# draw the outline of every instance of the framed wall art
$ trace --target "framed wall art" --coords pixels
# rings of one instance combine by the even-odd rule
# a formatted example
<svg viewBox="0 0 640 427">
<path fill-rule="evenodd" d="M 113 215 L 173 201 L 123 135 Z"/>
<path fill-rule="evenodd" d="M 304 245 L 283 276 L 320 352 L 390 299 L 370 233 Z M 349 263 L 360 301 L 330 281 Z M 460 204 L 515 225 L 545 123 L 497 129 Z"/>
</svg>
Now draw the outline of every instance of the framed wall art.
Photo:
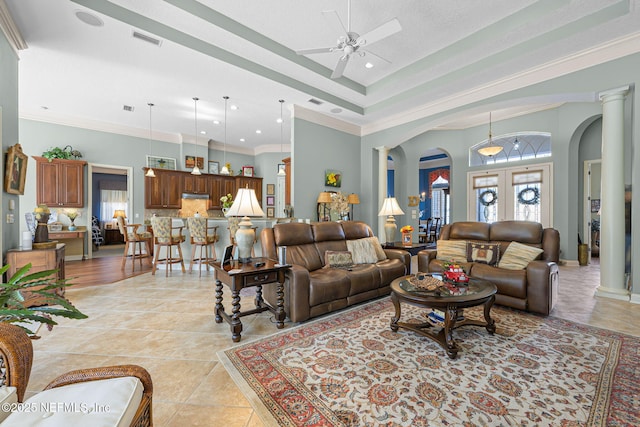
<svg viewBox="0 0 640 427">
<path fill-rule="evenodd" d="M 7 193 L 14 194 L 23 195 L 24 191 L 26 174 L 28 157 L 22 151 L 21 144 L 16 144 L 8 148 L 5 170 L 5 190 Z"/>
<path fill-rule="evenodd" d="M 219 174 L 219 162 L 217 161 L 209 161 L 208 164 L 209 164 L 208 173 L 211 174 Z"/>
<path fill-rule="evenodd" d="M 274 206 L 275 204 L 275 197 L 273 196 L 267 196 L 266 201 L 267 206 Z"/>
<path fill-rule="evenodd" d="M 341 175 L 342 175 L 340 171 L 334 170 L 330 170 L 330 169 L 325 171 L 325 186 L 334 187 L 338 188 L 341 187 L 341 179 L 342 179 Z"/>
<path fill-rule="evenodd" d="M 146 155 L 146 163 L 147 167 L 157 169 L 163 169 L 176 170 L 177 162 L 176 164 L 176 159 L 172 158 L 160 157 L 150 155 Z"/>
<path fill-rule="evenodd" d="M 266 194 L 269 195 L 275 195 L 275 184 L 267 184 L 266 187 Z"/>
<path fill-rule="evenodd" d="M 273 207 L 267 207 L 267 209 L 266 214 L 268 218 L 272 218 L 275 217 L 275 208 Z"/>
<path fill-rule="evenodd" d="M 185 168 L 189 169 L 194 167 L 197 163 L 198 168 L 203 169 L 204 169 L 204 159 L 203 157 L 199 157 L 187 155 L 186 157 L 185 155 Z"/>
<path fill-rule="evenodd" d="M 286 173 L 285 164 L 283 163 L 279 163 L 277 169 L 277 173 L 280 175 L 284 173 Z"/>
<path fill-rule="evenodd" d="M 253 177 L 254 175 L 254 170 L 253 166 L 243 166 L 242 169 L 242 176 L 249 177 Z"/>
</svg>

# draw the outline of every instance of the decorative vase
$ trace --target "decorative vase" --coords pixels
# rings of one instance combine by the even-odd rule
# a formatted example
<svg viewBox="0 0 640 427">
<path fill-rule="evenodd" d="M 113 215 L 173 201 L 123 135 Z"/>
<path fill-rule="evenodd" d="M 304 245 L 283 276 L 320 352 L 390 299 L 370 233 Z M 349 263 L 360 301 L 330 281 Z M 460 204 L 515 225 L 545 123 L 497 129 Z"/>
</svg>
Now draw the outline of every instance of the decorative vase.
<svg viewBox="0 0 640 427">
<path fill-rule="evenodd" d="M 43 243 L 49 241 L 48 232 L 48 227 L 47 225 L 50 215 L 49 213 L 37 213 L 36 216 L 37 221 L 37 225 L 33 242 L 36 243 Z"/>
<path fill-rule="evenodd" d="M 412 246 L 412 232 L 403 232 L 402 235 L 402 242 L 403 246 Z"/>
<path fill-rule="evenodd" d="M 227 211 L 228 213 L 229 208 L 225 207 L 222 208 L 223 215 L 227 216 L 226 215 Z"/>
<path fill-rule="evenodd" d="M 69 231 L 75 231 L 77 228 L 74 223 L 74 219 L 71 219 L 71 223 L 68 228 Z"/>
</svg>

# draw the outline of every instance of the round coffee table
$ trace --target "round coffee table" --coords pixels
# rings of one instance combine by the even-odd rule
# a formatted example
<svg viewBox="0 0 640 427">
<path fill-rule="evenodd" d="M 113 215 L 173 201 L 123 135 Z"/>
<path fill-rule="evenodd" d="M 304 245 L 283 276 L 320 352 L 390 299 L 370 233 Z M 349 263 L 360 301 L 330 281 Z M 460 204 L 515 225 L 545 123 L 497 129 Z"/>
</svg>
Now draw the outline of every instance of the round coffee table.
<svg viewBox="0 0 640 427">
<path fill-rule="evenodd" d="M 431 339 L 442 346 L 450 358 L 455 359 L 459 350 L 452 336 L 452 331 L 459 327 L 467 325 L 485 327 L 490 335 L 496 331 L 495 322 L 490 316 L 490 310 L 494 303 L 497 290 L 496 285 L 483 279 L 471 278 L 468 283 L 456 283 L 445 281 L 445 285 L 430 291 L 417 285 L 416 279 L 425 279 L 429 276 L 442 280 L 442 275 L 438 274 L 417 273 L 419 274 L 401 277 L 391 282 L 391 299 L 395 308 L 395 315 L 390 324 L 391 330 L 395 332 L 400 328 L 411 330 Z M 438 325 L 428 318 L 426 322 L 421 324 L 400 322 L 401 312 L 401 302 L 421 307 L 436 309 L 444 312 L 444 318 L 440 329 L 436 331 Z M 465 319 L 463 315 L 463 308 L 476 306 L 484 304 L 484 316 L 485 322 Z"/>
</svg>

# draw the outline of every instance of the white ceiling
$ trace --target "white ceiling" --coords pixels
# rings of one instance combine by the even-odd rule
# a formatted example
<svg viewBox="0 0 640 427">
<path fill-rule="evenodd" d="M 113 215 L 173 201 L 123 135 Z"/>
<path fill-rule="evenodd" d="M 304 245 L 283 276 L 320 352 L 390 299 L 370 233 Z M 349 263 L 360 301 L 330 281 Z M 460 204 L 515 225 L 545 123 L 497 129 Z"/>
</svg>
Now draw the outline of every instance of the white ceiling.
<svg viewBox="0 0 640 427">
<path fill-rule="evenodd" d="M 21 117 L 132 134 L 147 138 L 149 134 L 149 101 L 154 103 L 152 126 L 155 139 L 192 141 L 195 130 L 193 97 L 198 97 L 198 131 L 206 131 L 206 137 L 198 136 L 201 144 L 209 139 L 224 142 L 224 125 L 213 125 L 213 119 L 224 121 L 224 95 L 240 109 L 227 111 L 227 144 L 248 152 L 280 151 L 280 99 L 285 99 L 285 119 L 294 104 L 362 127 L 363 134 L 424 115 L 432 115 L 492 95 L 500 83 L 509 82 L 512 89 L 591 65 L 604 45 L 623 45 L 617 56 L 640 50 L 640 0 L 492 0 L 485 2 L 466 0 L 352 0 L 351 30 L 362 34 L 396 17 L 403 30 L 366 48 L 392 62 L 387 64 L 372 57 L 352 57 L 341 80 L 328 78 L 340 54 L 295 55 L 294 50 L 334 46 L 340 33 L 321 11 L 335 10 L 347 26 L 347 0 L 4 0 L 29 48 L 19 52 L 19 97 Z M 439 125 L 462 128 L 487 122 L 487 112 L 474 110 L 472 114 L 451 116 Z M 568 101 L 558 96 L 504 109 L 502 118 Z M 76 18 L 77 11 L 87 12 L 101 19 L 103 26 L 91 26 Z M 161 40 L 159 47 L 131 37 L 134 30 Z M 289 140 L 289 122 L 284 120 L 284 142 Z M 588 54 L 591 62 L 567 60 Z M 318 106 L 307 102 L 311 97 L 323 102 Z M 376 65 L 370 70 L 363 66 L 368 60 Z M 134 112 L 123 111 L 124 104 L 134 107 Z M 501 119 L 494 110 L 494 121 Z"/>
</svg>

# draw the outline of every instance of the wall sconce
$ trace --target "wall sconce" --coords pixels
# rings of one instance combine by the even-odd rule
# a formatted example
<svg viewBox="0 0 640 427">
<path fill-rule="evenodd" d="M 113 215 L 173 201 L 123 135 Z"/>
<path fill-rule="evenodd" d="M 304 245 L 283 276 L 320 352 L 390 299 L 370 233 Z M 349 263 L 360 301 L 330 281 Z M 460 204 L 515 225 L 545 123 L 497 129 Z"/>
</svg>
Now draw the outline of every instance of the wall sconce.
<svg viewBox="0 0 640 427">
<path fill-rule="evenodd" d="M 426 199 L 426 193 L 423 191 L 420 196 L 420 202 L 424 202 Z"/>
</svg>

